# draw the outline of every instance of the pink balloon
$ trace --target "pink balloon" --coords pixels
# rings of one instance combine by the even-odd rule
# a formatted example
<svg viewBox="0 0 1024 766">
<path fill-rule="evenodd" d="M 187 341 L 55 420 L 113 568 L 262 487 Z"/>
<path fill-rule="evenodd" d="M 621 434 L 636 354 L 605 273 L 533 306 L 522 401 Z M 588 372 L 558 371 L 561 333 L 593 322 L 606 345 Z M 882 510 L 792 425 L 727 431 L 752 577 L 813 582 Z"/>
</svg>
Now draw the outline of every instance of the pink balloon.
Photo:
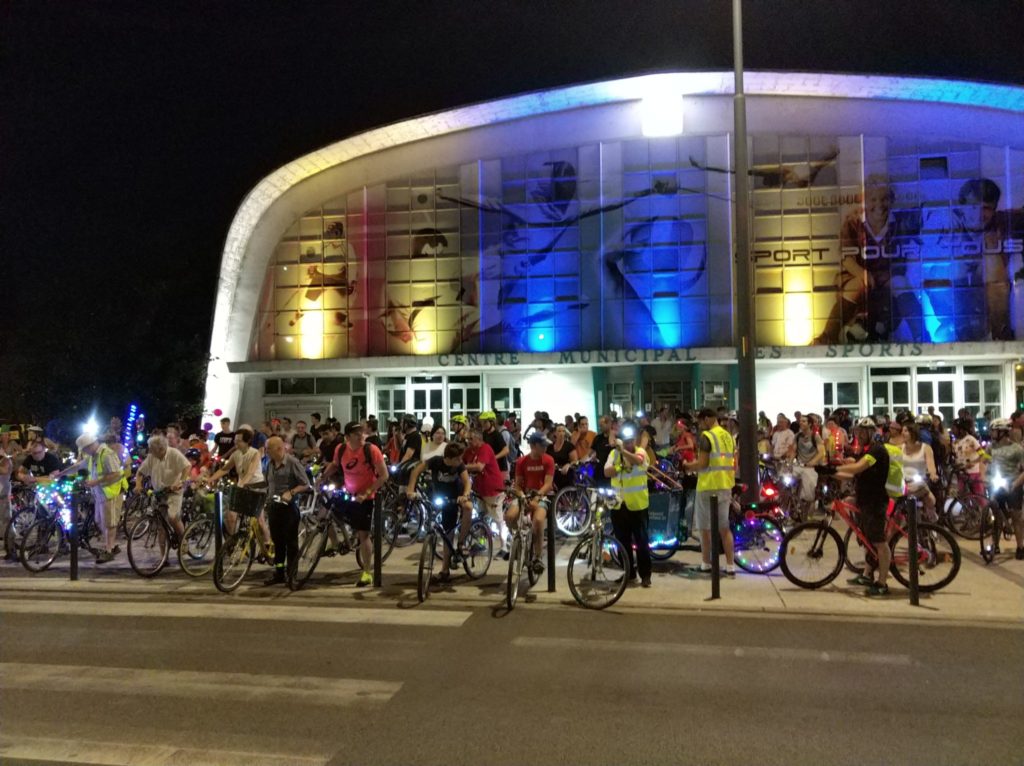
<svg viewBox="0 0 1024 766">
<path fill-rule="evenodd" d="M 212 423 L 206 422 L 208 423 L 204 423 L 203 427 L 204 431 L 212 431 L 213 427 Z"/>
<path fill-rule="evenodd" d="M 220 408 L 218 408 L 213 410 L 213 415 L 217 417 L 221 416 L 223 412 Z"/>
</svg>

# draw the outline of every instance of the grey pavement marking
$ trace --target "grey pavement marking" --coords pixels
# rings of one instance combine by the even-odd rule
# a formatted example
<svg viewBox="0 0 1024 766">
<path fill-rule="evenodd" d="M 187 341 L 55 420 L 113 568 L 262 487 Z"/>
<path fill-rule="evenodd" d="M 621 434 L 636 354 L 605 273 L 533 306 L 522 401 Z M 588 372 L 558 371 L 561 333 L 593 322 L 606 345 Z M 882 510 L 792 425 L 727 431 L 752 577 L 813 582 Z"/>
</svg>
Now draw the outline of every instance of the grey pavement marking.
<svg viewBox="0 0 1024 766">
<path fill-rule="evenodd" d="M 33 614 L 50 614 L 115 617 L 197 618 L 390 625 L 403 625 L 427 627 L 460 627 L 471 615 L 470 611 L 414 609 L 346 607 L 342 608 L 317 608 L 258 603 L 228 603 L 116 602 L 92 600 L 56 600 L 32 601 L 0 598 L 0 613 Z"/>
<path fill-rule="evenodd" d="M 102 693 L 106 695 L 144 696 L 271 703 L 275 705 L 294 704 L 310 704 L 334 706 L 349 705 L 385 704 L 403 686 L 400 682 L 340 678 L 201 671 L 189 671 L 4 662 L 0 666 L 0 688 L 65 693 Z"/>
<path fill-rule="evenodd" d="M 914 664 L 914 660 L 908 655 L 801 649 L 778 647 L 734 646 L 723 646 L 696 644 L 678 644 L 592 639 L 533 637 L 512 638 L 511 644 L 517 647 L 614 652 L 624 655 L 630 653 L 681 655 L 703 657 L 742 658 L 777 660 L 833 662 L 875 664 L 895 666 L 908 666 Z"/>
</svg>

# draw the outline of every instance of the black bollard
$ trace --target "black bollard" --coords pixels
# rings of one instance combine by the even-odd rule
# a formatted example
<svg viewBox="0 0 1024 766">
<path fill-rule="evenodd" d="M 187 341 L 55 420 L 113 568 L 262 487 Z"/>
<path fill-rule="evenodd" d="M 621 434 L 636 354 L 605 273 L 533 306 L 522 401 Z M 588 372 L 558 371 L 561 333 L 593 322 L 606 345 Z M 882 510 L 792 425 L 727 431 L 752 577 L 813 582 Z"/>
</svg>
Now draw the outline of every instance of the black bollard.
<svg viewBox="0 0 1024 766">
<path fill-rule="evenodd" d="M 221 551 L 223 543 L 223 509 L 222 492 L 218 490 L 214 494 L 214 530 L 215 552 L 215 562 L 220 560 Z"/>
<path fill-rule="evenodd" d="M 908 519 L 908 556 L 909 578 L 910 604 L 914 606 L 919 606 L 919 587 L 918 576 L 919 572 L 918 565 L 919 558 L 918 547 L 918 508 L 916 498 L 911 497 L 907 499 Z"/>
<path fill-rule="evenodd" d="M 546 531 L 547 543 L 547 566 L 548 592 L 556 592 L 556 586 L 555 563 L 556 555 L 555 546 L 556 524 L 553 502 L 548 511 L 546 519 L 547 523 Z"/>
<path fill-rule="evenodd" d="M 383 509 L 379 493 L 374 499 L 373 520 L 373 586 L 379 589 L 382 585 L 382 548 L 383 526 Z"/>
<path fill-rule="evenodd" d="M 719 560 L 721 549 L 718 515 L 718 497 L 716 493 L 712 493 L 710 499 L 711 555 L 711 581 L 712 585 L 711 600 L 720 599 L 720 565 Z"/>
</svg>

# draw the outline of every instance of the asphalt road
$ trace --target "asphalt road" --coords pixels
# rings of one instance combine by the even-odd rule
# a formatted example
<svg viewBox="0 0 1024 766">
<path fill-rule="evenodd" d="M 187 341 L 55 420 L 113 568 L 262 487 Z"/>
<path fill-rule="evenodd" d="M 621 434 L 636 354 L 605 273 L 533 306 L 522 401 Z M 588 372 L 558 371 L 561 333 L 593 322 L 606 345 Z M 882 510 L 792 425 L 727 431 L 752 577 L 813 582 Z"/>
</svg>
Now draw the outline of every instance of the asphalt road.
<svg viewBox="0 0 1024 766">
<path fill-rule="evenodd" d="M 510 615 L 494 609 L 445 609 L 443 604 L 387 609 L 317 601 L 297 606 L 232 602 L 216 598 L 102 597 L 6 596 L 0 599 L 0 757 L 3 763 L 200 764 L 266 766 L 337 764 L 826 764 L 1024 764 L 1024 627 L 775 616 L 704 615 L 684 612 L 595 613 L 524 602 Z"/>
</svg>

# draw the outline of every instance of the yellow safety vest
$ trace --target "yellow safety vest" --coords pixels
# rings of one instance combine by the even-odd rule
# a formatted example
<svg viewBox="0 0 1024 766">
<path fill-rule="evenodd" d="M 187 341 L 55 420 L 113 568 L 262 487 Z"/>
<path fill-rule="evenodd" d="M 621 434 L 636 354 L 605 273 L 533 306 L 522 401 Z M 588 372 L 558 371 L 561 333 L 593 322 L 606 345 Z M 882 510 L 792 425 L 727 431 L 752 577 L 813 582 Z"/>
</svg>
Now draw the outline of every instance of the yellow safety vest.
<svg viewBox="0 0 1024 766">
<path fill-rule="evenodd" d="M 731 490 L 735 483 L 735 470 L 734 461 L 735 443 L 731 435 L 722 426 L 715 426 L 711 430 L 701 433 L 710 442 L 712 450 L 710 454 L 708 467 L 698 473 L 697 484 L 697 491 L 708 491 Z"/>
<path fill-rule="evenodd" d="M 612 477 L 611 483 L 623 499 L 627 508 L 633 512 L 649 508 L 648 479 L 645 464 L 631 465 L 629 470 Z M 615 449 L 613 453 L 613 465 L 621 469 L 626 468 L 625 462 L 619 450 Z"/>
<path fill-rule="evenodd" d="M 100 479 L 105 474 L 103 460 L 105 453 L 112 454 L 117 461 L 117 455 L 106 446 L 101 446 L 96 455 L 88 457 L 88 468 L 90 477 L 94 479 Z M 100 487 L 107 499 L 113 499 L 120 495 L 123 486 L 127 483 L 122 472 L 120 470 L 120 461 L 118 461 L 118 471 L 122 473 L 120 481 Z"/>
<path fill-rule="evenodd" d="M 895 498 L 902 497 L 905 493 L 903 461 L 903 453 L 901 448 L 889 443 L 883 443 L 889 456 L 889 466 L 885 486 L 888 496 Z"/>
</svg>

